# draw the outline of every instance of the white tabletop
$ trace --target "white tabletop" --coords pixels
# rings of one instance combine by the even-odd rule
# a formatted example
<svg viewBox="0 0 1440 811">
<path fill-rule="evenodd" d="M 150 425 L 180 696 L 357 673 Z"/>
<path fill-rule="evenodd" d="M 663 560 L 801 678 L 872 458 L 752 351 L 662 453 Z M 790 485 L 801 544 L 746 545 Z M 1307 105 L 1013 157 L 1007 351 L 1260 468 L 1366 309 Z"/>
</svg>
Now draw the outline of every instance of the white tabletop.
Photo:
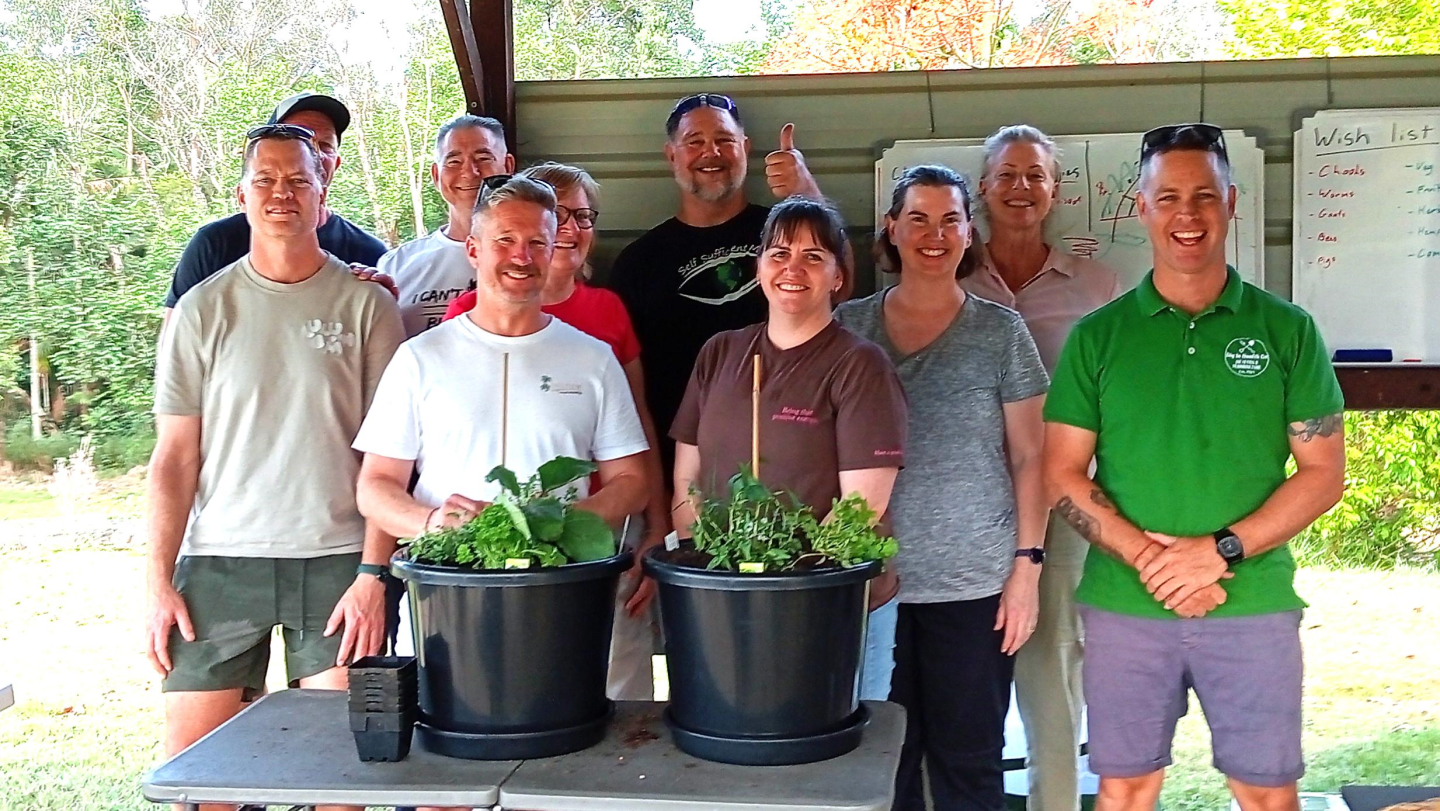
<svg viewBox="0 0 1440 811">
<path fill-rule="evenodd" d="M 866 701 L 871 717 L 858 748 L 848 754 L 815 763 L 777 767 L 738 766 L 701 760 L 676 750 L 662 716 L 665 704 L 648 702 L 621 702 L 604 740 L 592 748 L 565 756 L 525 761 L 500 787 L 500 806 L 534 811 L 736 811 L 741 808 L 768 811 L 886 811 L 892 806 L 895 776 L 904 734 L 904 711 L 898 704 Z"/>
<path fill-rule="evenodd" d="M 334 804 L 368 806 L 420 805 L 490 807 L 497 803 L 499 785 L 520 763 L 516 761 L 477 761 L 454 759 L 432 754 L 415 745 L 405 760 L 393 763 L 360 762 L 348 721 L 347 694 L 343 691 L 291 689 L 268 695 L 145 777 L 142 787 L 143 796 L 154 802 L 196 803 L 200 802 L 293 805 Z"/>
</svg>

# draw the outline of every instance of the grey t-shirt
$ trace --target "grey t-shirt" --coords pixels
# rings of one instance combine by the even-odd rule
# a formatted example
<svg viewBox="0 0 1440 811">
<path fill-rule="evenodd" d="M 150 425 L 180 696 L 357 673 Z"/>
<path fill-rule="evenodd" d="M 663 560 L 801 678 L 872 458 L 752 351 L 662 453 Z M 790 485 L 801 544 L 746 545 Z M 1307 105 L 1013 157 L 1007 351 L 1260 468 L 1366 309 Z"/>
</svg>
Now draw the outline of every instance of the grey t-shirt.
<svg viewBox="0 0 1440 811">
<path fill-rule="evenodd" d="M 897 567 L 901 582 L 900 599 L 908 604 L 980 599 L 1000 592 L 1011 570 L 1017 538 L 1016 504 L 1006 456 L 1002 405 L 1043 394 L 1049 385 L 1036 346 L 1018 312 L 970 294 L 955 321 L 931 344 L 910 355 L 901 355 L 888 338 L 883 310 L 885 291 L 841 305 L 834 315 L 842 326 L 882 347 L 894 363 L 910 403 L 905 467 L 899 474 L 889 506 L 899 550 Z"/>
<path fill-rule="evenodd" d="M 275 283 L 256 272 L 247 256 L 197 285 L 179 299 L 162 341 L 156 378 L 155 413 L 201 417 L 201 461 L 195 501 L 181 554 L 238 557 L 307 558 L 359 551 L 363 545 L 364 522 L 354 498 L 361 456 L 350 448 L 389 360 L 404 337 L 398 306 L 383 286 L 357 280 L 334 256 L 311 278 L 292 284 Z"/>
</svg>

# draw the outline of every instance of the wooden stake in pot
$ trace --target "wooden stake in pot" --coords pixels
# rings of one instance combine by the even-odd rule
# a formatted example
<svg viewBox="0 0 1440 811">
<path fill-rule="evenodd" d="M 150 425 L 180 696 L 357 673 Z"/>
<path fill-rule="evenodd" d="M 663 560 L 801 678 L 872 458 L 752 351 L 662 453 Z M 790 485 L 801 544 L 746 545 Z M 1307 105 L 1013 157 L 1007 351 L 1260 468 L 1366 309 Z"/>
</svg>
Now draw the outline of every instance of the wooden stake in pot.
<svg viewBox="0 0 1440 811">
<path fill-rule="evenodd" d="M 758 353 L 753 356 L 752 414 L 752 473 L 758 481 L 760 474 L 760 460 L 759 443 L 760 421 L 760 396 L 762 369 L 761 357 Z"/>
<path fill-rule="evenodd" d="M 509 352 L 503 354 L 502 369 L 502 415 L 501 438 L 501 466 L 505 466 L 507 462 L 508 416 L 508 392 L 509 370 Z"/>
</svg>

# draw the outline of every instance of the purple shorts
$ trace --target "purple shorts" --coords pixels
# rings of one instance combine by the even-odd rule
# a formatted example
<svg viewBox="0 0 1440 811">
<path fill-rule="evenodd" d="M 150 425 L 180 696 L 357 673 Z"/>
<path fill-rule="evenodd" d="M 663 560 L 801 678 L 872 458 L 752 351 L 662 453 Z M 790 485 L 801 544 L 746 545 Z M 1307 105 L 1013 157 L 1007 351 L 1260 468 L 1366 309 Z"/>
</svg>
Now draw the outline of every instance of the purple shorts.
<svg viewBox="0 0 1440 811">
<path fill-rule="evenodd" d="M 1304 772 L 1301 744 L 1302 656 L 1299 632 L 1301 610 L 1242 617 L 1186 619 L 1141 618 L 1080 606 L 1086 634 L 1084 691 L 1089 714 L 1090 768 L 1101 777 L 1139 777 L 1171 765 L 1171 744 L 1178 719 L 1186 714 L 1190 688 L 1196 693 L 1211 733 L 1214 768 L 1243 784 L 1277 788 L 1295 782 Z"/>
</svg>

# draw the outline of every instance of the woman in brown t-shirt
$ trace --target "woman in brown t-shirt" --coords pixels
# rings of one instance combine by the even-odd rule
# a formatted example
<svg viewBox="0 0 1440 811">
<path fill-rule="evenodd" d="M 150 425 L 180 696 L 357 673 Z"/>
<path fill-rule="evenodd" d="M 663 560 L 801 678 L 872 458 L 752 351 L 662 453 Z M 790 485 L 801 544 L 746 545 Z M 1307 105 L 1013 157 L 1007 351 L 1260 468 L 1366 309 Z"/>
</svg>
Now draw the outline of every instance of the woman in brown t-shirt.
<svg viewBox="0 0 1440 811">
<path fill-rule="evenodd" d="M 706 496 L 723 494 L 728 480 L 751 460 L 751 403 L 755 355 L 761 357 L 760 478 L 771 489 L 788 491 L 823 519 L 837 498 L 857 493 L 883 517 L 903 458 L 907 430 L 905 393 L 890 362 L 881 348 L 841 328 L 832 318 L 833 303 L 848 293 L 852 275 L 842 221 L 836 211 L 824 203 L 794 196 L 773 208 L 763 230 L 757 276 L 769 306 L 766 323 L 715 335 L 701 350 L 670 434 L 676 441 L 674 523 L 683 536 L 696 518 L 688 495 L 693 489 Z M 871 609 L 888 603 L 898 590 L 898 581 L 889 566 L 871 588 Z"/>
</svg>

